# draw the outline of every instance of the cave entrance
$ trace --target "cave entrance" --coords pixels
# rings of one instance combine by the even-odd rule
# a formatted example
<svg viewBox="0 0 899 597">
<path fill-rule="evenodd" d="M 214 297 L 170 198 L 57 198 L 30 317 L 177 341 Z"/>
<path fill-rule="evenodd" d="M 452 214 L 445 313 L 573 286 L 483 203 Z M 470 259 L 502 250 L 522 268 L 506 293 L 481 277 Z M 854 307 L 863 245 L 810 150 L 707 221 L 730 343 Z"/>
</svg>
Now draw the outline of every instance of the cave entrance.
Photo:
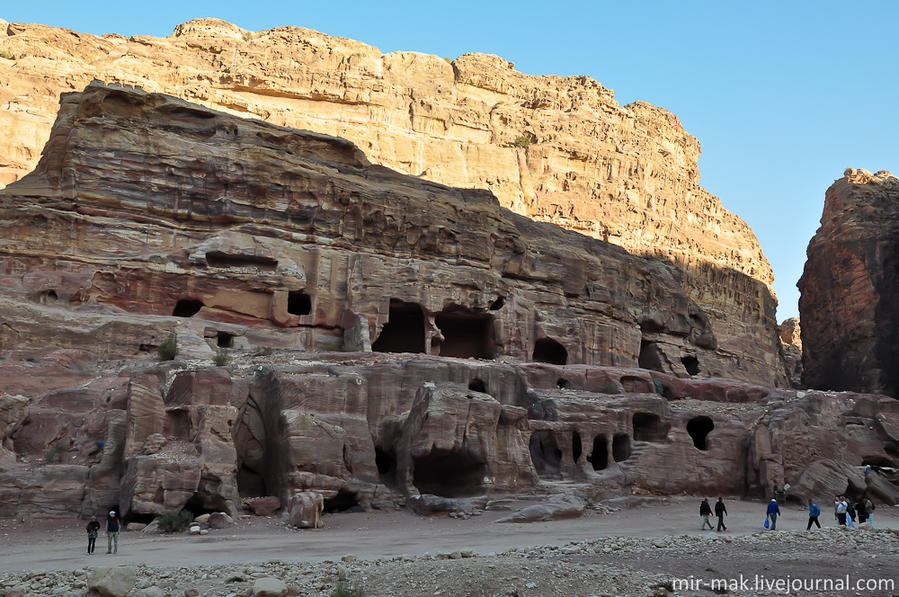
<svg viewBox="0 0 899 597">
<path fill-rule="evenodd" d="M 551 430 L 537 430 L 531 436 L 529 443 L 529 449 L 533 465 L 539 476 L 548 477 L 559 477 L 561 470 L 561 459 L 562 453 L 559 447 L 554 434 Z"/>
<path fill-rule="evenodd" d="M 662 421 L 660 417 L 653 413 L 638 412 L 633 415 L 632 421 L 634 433 L 634 441 L 638 441 L 657 442 L 666 440 L 668 432 L 670 426 Z"/>
<path fill-rule="evenodd" d="M 220 496 L 213 496 L 202 494 L 196 491 L 189 500 L 185 504 L 182 508 L 193 514 L 194 518 L 204 514 L 210 514 L 216 512 L 221 512 L 226 511 L 224 501 Z"/>
<path fill-rule="evenodd" d="M 358 502 L 358 496 L 356 492 L 350 491 L 342 487 L 333 498 L 324 499 L 323 512 L 326 513 L 353 511 L 357 512 L 362 510 Z"/>
<path fill-rule="evenodd" d="M 414 467 L 413 484 L 422 493 L 428 493 L 444 497 L 466 497 L 484 494 L 483 481 L 486 471 L 486 465 L 459 451 L 448 451 L 435 449 L 425 456 L 414 459 Z"/>
<path fill-rule="evenodd" d="M 567 351 L 563 345 L 557 341 L 551 338 L 542 338 L 536 341 L 533 353 L 533 361 L 561 365 L 567 364 Z"/>
<path fill-rule="evenodd" d="M 233 344 L 234 334 L 229 333 L 220 331 L 217 334 L 217 346 L 221 348 L 232 348 Z"/>
<path fill-rule="evenodd" d="M 640 351 L 638 359 L 638 364 L 640 368 L 663 372 L 663 364 L 662 355 L 657 343 L 643 340 L 641 342 Z"/>
<path fill-rule="evenodd" d="M 708 434 L 714 429 L 714 424 L 711 418 L 704 416 L 697 416 L 688 421 L 686 428 L 696 448 L 704 451 L 708 449 L 707 438 Z"/>
<path fill-rule="evenodd" d="M 604 435 L 597 435 L 594 439 L 592 452 L 587 458 L 591 463 L 594 471 L 598 471 L 607 468 L 608 464 L 608 456 L 607 437 Z"/>
<path fill-rule="evenodd" d="M 698 375 L 700 371 L 699 362 L 696 356 L 689 355 L 681 358 L 681 361 L 685 368 L 688 374 L 692 376 Z"/>
<path fill-rule="evenodd" d="M 483 393 L 487 393 L 486 383 L 480 378 L 473 378 L 468 385 L 468 389 L 479 392 Z"/>
<path fill-rule="evenodd" d="M 386 449 L 376 445 L 375 450 L 375 459 L 377 468 L 381 482 L 385 485 L 392 487 L 396 485 L 397 458 L 395 450 L 390 449 Z"/>
<path fill-rule="evenodd" d="M 615 462 L 621 462 L 628 459 L 631 455 L 631 444 L 630 437 L 626 434 L 615 434 L 613 437 L 612 449 L 613 447 L 613 458 Z"/>
<path fill-rule="evenodd" d="M 176 304 L 173 310 L 173 316 L 180 317 L 191 317 L 198 313 L 203 308 L 204 304 L 202 301 L 195 299 L 181 299 Z"/>
<path fill-rule="evenodd" d="M 312 305 L 311 296 L 302 291 L 290 291 L 288 294 L 288 301 L 287 310 L 289 314 L 296 315 L 307 315 L 311 313 Z"/>
<path fill-rule="evenodd" d="M 440 330 L 443 337 L 439 349 L 439 355 L 448 357 L 491 359 L 495 357 L 495 347 L 493 339 L 493 316 L 475 311 L 462 306 L 452 305 L 435 315 L 435 324 Z"/>
<path fill-rule="evenodd" d="M 581 437 L 578 431 L 574 430 L 572 434 L 572 458 L 573 462 L 577 463 L 582 454 L 582 444 Z"/>
<path fill-rule="evenodd" d="M 266 490 L 266 484 L 263 476 L 245 463 L 242 463 L 237 471 L 237 480 L 238 492 L 241 497 L 263 497 L 269 495 Z"/>
<path fill-rule="evenodd" d="M 372 350 L 378 352 L 394 352 L 425 353 L 425 320 L 422 308 L 416 303 L 406 302 L 391 298 L 388 322 L 372 345 Z"/>
</svg>

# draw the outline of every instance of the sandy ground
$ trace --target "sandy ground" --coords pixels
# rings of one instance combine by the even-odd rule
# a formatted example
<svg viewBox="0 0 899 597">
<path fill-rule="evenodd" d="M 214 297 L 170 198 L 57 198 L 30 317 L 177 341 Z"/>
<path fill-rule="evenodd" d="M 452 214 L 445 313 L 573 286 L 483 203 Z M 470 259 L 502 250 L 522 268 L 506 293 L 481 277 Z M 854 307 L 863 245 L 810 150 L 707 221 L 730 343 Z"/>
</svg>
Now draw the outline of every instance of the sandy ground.
<svg viewBox="0 0 899 597">
<path fill-rule="evenodd" d="M 608 578 L 610 569 L 638 578 L 664 579 L 654 593 L 640 593 L 634 584 L 606 594 L 673 594 L 663 581 L 667 578 L 749 575 L 837 576 L 848 573 L 895 579 L 896 591 L 844 593 L 851 595 L 899 595 L 899 508 L 879 507 L 875 513 L 875 528 L 896 530 L 892 533 L 837 530 L 827 507 L 822 507 L 823 531 L 806 533 L 807 510 L 787 505 L 775 531 L 763 531 L 764 502 L 728 501 L 727 533 L 699 531 L 698 498 L 678 498 L 607 514 L 590 511 L 583 518 L 530 524 L 495 524 L 507 512 L 489 512 L 464 520 L 442 517 L 423 518 L 405 511 L 326 514 L 323 529 L 297 531 L 285 527 L 278 518 L 243 517 L 232 529 L 214 530 L 205 536 L 121 533 L 118 555 L 105 555 L 105 536 L 101 534 L 96 554 L 87 556 L 83 521 L 0 521 L 0 571 L 8 576 L 38 570 L 75 570 L 98 566 L 192 567 L 260 564 L 277 559 L 279 565 L 360 562 L 363 567 L 349 571 L 368 583 L 367 595 L 465 594 L 470 595 L 601 595 L 589 587 L 590 579 Z M 447 582 L 465 586 L 463 578 L 480 579 L 473 589 L 445 592 Z M 560 580 L 545 584 L 547 578 L 572 576 L 567 590 Z M 331 585 L 319 583 L 320 593 L 301 591 L 297 594 L 327 594 Z M 475 558 L 457 559 L 460 551 L 472 551 Z M 714 592 L 681 592 L 677 595 L 710 595 Z M 583 543 L 576 549 L 563 547 L 573 542 Z M 766 594 L 737 591 L 730 594 Z"/>
</svg>

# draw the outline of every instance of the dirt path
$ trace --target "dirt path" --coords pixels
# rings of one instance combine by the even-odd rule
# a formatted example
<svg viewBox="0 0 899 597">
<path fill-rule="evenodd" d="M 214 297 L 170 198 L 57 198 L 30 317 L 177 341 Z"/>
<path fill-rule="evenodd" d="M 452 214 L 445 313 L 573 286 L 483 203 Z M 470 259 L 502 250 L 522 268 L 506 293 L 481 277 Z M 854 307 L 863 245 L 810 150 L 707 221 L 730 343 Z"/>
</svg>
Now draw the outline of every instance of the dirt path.
<svg viewBox="0 0 899 597">
<path fill-rule="evenodd" d="M 118 555 L 105 555 L 105 537 L 101 532 L 96 554 L 89 556 L 84 553 L 86 542 L 82 521 L 40 521 L 24 525 L 8 520 L 0 521 L 0 571 L 61 570 L 104 565 L 193 566 L 262 562 L 272 560 L 288 562 L 315 562 L 353 556 L 363 559 L 387 558 L 400 555 L 415 556 L 468 550 L 478 554 L 493 554 L 513 548 L 565 545 L 570 542 L 617 536 L 648 538 L 687 535 L 703 537 L 716 534 L 699 530 L 698 498 L 676 498 L 660 503 L 603 515 L 592 511 L 580 519 L 524 524 L 494 524 L 507 512 L 490 512 L 465 520 L 440 517 L 425 518 L 404 511 L 336 514 L 324 516 L 324 529 L 298 531 L 285 528 L 279 520 L 251 517 L 241 518 L 236 526 L 230 529 L 212 531 L 207 536 L 162 535 L 127 532 L 121 534 Z M 727 537 L 748 536 L 762 530 L 765 505 L 760 502 L 728 501 Z M 804 531 L 807 520 L 806 510 L 787 505 L 778 525 L 778 532 Z M 875 513 L 876 527 L 899 529 L 899 508 L 880 507 Z M 824 527 L 834 525 L 822 507 Z"/>
</svg>

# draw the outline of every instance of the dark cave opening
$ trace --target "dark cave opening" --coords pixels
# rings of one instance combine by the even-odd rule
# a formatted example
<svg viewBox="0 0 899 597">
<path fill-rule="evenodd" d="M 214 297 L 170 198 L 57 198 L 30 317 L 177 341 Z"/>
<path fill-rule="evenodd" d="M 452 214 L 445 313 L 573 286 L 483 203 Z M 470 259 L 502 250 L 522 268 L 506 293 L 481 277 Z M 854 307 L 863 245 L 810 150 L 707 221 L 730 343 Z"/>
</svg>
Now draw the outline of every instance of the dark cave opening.
<svg viewBox="0 0 899 597">
<path fill-rule="evenodd" d="M 406 302 L 391 298 L 390 303 L 389 319 L 376 340 L 372 345 L 372 350 L 376 352 L 394 352 L 425 353 L 425 322 L 423 310 L 417 303 Z"/>
<path fill-rule="evenodd" d="M 689 420 L 686 427 L 695 447 L 700 450 L 708 450 L 707 436 L 714 428 L 714 424 L 711 418 L 704 416 L 698 416 Z"/>
<path fill-rule="evenodd" d="M 631 455 L 631 442 L 630 437 L 626 434 L 615 434 L 613 437 L 613 458 L 615 462 L 621 462 L 628 459 Z"/>
<path fill-rule="evenodd" d="M 468 385 L 468 389 L 479 392 L 483 393 L 487 393 L 486 383 L 480 378 L 475 378 L 470 381 Z"/>
<path fill-rule="evenodd" d="M 414 459 L 414 467 L 413 484 L 422 493 L 428 493 L 444 497 L 466 497 L 484 494 L 483 481 L 486 471 L 486 465 L 461 452 L 440 450 L 435 449 L 425 456 Z"/>
<path fill-rule="evenodd" d="M 555 340 L 550 338 L 542 338 L 536 341 L 533 353 L 533 361 L 559 365 L 563 365 L 567 364 L 567 351 L 563 345 Z"/>
<path fill-rule="evenodd" d="M 607 437 L 604 435 L 598 435 L 594 437 L 592 452 L 588 457 L 588 461 L 590 461 L 595 472 L 607 468 L 608 464 L 608 458 Z"/>
<path fill-rule="evenodd" d="M 641 441 L 654 442 L 665 441 L 670 427 L 667 423 L 663 422 L 659 416 L 653 413 L 639 412 L 633 414 L 632 420 L 634 433 L 634 441 Z"/>
<path fill-rule="evenodd" d="M 232 348 L 233 344 L 234 334 L 229 333 L 220 331 L 217 334 L 217 346 L 223 348 Z"/>
<path fill-rule="evenodd" d="M 468 358 L 492 359 L 495 355 L 495 348 L 493 338 L 493 316 L 485 313 L 481 313 L 459 306 L 453 305 L 437 314 L 435 318 L 435 324 L 440 330 L 443 337 L 439 352 L 440 356 Z"/>
<path fill-rule="evenodd" d="M 358 500 L 358 496 L 356 492 L 350 491 L 342 487 L 333 498 L 324 499 L 323 512 L 330 513 L 352 511 L 361 511 Z"/>
<path fill-rule="evenodd" d="M 311 313 L 312 307 L 311 296 L 302 291 L 290 291 L 288 294 L 288 303 L 287 310 L 289 314 L 296 315 L 307 315 Z"/>
<path fill-rule="evenodd" d="M 175 306 L 172 315 L 178 317 L 191 317 L 199 312 L 203 308 L 204 304 L 202 301 L 195 299 L 180 299 Z"/>
<path fill-rule="evenodd" d="M 498 296 L 491 304 L 489 307 L 489 310 L 494 311 L 501 309 L 505 305 L 505 300 L 503 296 Z"/>
<path fill-rule="evenodd" d="M 262 475 L 245 464 L 241 464 L 237 472 L 237 484 L 240 497 L 261 497 L 269 495 L 266 491 L 266 483 Z"/>
<path fill-rule="evenodd" d="M 529 449 L 533 465 L 539 476 L 548 477 L 559 477 L 561 469 L 561 459 L 562 453 L 559 447 L 554 434 L 551 430 L 537 430 L 531 436 L 529 443 Z"/>
<path fill-rule="evenodd" d="M 691 355 L 681 357 L 681 361 L 687 371 L 688 374 L 692 376 L 699 374 L 700 370 L 698 358 Z"/>
</svg>

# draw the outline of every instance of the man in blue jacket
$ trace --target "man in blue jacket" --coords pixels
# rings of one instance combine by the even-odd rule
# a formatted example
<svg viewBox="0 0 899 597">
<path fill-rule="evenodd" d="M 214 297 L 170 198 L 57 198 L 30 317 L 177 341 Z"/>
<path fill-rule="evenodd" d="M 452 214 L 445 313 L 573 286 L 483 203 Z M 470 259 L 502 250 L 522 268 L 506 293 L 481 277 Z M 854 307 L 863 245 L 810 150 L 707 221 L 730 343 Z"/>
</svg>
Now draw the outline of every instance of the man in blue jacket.
<svg viewBox="0 0 899 597">
<path fill-rule="evenodd" d="M 821 526 L 818 519 L 821 512 L 818 506 L 812 502 L 810 502 L 809 509 L 809 522 L 808 520 L 807 530 L 810 530 L 812 524 L 815 524 L 820 530 Z"/>
<path fill-rule="evenodd" d="M 777 517 L 780 513 L 779 507 L 777 503 L 776 499 L 771 499 L 768 505 L 767 510 L 767 515 L 771 522 L 770 530 L 776 530 L 776 523 Z"/>
</svg>

